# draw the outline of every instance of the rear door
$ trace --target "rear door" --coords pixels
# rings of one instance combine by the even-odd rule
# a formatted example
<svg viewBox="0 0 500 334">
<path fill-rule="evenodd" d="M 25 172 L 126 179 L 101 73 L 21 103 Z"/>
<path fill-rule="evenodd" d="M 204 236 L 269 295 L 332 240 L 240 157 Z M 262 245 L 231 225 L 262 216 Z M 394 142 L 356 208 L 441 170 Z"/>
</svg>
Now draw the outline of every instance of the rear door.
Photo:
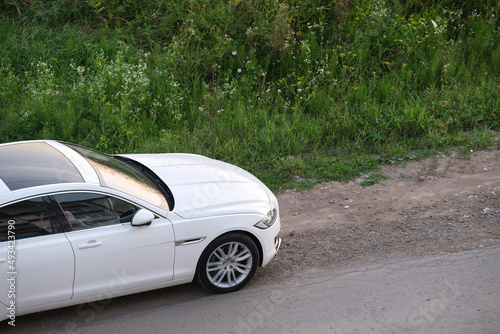
<svg viewBox="0 0 500 334">
<path fill-rule="evenodd" d="M 46 201 L 41 197 L 37 197 L 0 207 L 0 302 L 5 305 L 10 305 L 13 300 L 17 309 L 64 301 L 71 299 L 72 295 L 74 272 L 74 259 L 72 247 L 62 231 L 58 222 L 47 208 Z"/>
</svg>

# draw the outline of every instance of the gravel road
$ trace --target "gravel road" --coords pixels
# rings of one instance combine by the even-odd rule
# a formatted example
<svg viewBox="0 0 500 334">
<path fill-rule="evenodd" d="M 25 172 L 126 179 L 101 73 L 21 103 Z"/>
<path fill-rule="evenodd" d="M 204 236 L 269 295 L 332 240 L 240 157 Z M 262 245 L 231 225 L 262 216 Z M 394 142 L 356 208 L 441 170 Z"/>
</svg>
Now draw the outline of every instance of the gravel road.
<svg viewBox="0 0 500 334">
<path fill-rule="evenodd" d="M 364 178 L 345 184 L 333 182 L 318 185 L 314 189 L 297 191 L 289 190 L 278 194 L 281 212 L 283 247 L 275 260 L 259 271 L 253 284 L 259 284 L 260 280 L 287 278 L 307 269 L 318 268 L 330 269 L 350 265 L 365 263 L 383 258 L 420 256 L 445 252 L 455 252 L 491 246 L 500 244 L 500 150 L 492 148 L 484 151 L 472 152 L 467 159 L 455 151 L 400 165 L 383 166 L 379 172 L 390 177 L 376 185 L 364 188 L 358 184 Z"/>
</svg>

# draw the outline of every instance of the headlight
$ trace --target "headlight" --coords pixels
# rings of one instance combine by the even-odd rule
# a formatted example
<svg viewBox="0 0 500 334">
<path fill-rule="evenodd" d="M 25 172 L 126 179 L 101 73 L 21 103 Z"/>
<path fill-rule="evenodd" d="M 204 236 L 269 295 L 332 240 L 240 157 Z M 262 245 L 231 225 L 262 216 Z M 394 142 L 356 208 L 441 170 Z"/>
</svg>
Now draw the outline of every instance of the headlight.
<svg viewBox="0 0 500 334">
<path fill-rule="evenodd" d="M 263 218 L 257 223 L 253 226 L 260 228 L 261 229 L 266 229 L 272 226 L 275 222 L 278 216 L 278 213 L 276 209 L 273 209 L 267 213 L 267 216 Z"/>
</svg>

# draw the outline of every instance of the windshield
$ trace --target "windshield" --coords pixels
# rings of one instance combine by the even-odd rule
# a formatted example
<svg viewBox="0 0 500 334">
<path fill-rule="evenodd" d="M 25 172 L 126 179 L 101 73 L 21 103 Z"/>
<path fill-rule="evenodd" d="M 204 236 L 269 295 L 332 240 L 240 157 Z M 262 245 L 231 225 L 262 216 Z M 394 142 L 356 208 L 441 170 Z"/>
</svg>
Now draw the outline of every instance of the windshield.
<svg viewBox="0 0 500 334">
<path fill-rule="evenodd" d="M 99 178 L 100 184 L 104 187 L 115 189 L 136 197 L 169 212 L 169 206 L 165 198 L 158 188 L 145 176 L 138 171 L 119 161 L 110 156 L 79 146 L 66 143 L 64 144 L 76 151 L 86 159 L 90 163 L 97 173 Z"/>
</svg>

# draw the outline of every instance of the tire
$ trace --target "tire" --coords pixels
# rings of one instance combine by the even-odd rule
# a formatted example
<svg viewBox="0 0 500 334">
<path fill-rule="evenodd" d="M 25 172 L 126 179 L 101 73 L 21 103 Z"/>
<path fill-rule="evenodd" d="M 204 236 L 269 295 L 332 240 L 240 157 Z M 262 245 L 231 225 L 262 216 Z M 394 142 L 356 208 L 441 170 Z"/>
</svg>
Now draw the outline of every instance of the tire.
<svg viewBox="0 0 500 334">
<path fill-rule="evenodd" d="M 206 289 L 215 293 L 226 293 L 235 291 L 240 289 L 250 281 L 255 273 L 259 262 L 259 253 L 255 242 L 249 237 L 242 234 L 233 233 L 221 236 L 208 245 L 202 254 L 198 263 L 196 276 L 199 283 Z"/>
</svg>

